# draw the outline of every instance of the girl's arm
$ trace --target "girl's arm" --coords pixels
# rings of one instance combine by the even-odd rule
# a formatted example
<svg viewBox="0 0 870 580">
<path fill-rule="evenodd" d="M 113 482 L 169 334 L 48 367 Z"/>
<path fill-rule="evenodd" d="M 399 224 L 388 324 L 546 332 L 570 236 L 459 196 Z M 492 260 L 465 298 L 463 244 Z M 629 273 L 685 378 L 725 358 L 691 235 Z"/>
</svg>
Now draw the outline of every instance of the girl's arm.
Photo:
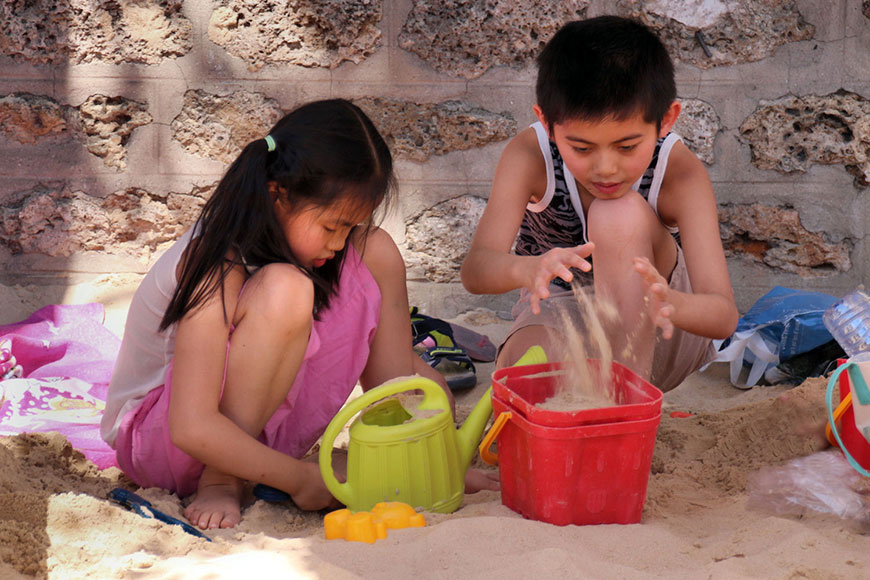
<svg viewBox="0 0 870 580">
<path fill-rule="evenodd" d="M 453 396 L 442 375 L 430 367 L 413 351 L 409 307 L 407 294 L 405 266 L 401 254 L 392 239 L 385 231 L 376 228 L 370 234 L 364 246 L 363 260 L 378 284 L 382 297 L 381 309 L 378 327 L 372 344 L 369 360 L 359 380 L 364 391 L 397 377 L 419 374 L 435 381 L 443 387 L 453 407 Z"/>
<path fill-rule="evenodd" d="M 500 294 L 519 288 L 526 288 L 531 292 L 533 312 L 537 310 L 538 301 L 549 296 L 548 285 L 556 276 L 571 281 L 571 267 L 588 271 L 591 265 L 584 260 L 591 254 L 591 245 L 554 249 L 540 256 L 518 256 L 510 252 L 520 227 L 527 204 L 544 196 L 547 182 L 546 167 L 533 129 L 527 129 L 514 138 L 505 148 L 497 167 L 490 196 L 468 253 L 461 267 L 462 284 L 473 294 Z"/>
<path fill-rule="evenodd" d="M 737 326 L 738 313 L 719 231 L 718 210 L 711 182 L 701 161 L 683 144 L 679 142 L 672 149 L 658 204 L 659 213 L 665 224 L 679 226 L 681 243 L 693 292 L 689 294 L 668 290 L 665 301 L 671 305 L 669 319 L 675 326 L 698 335 L 714 338 L 728 338 Z M 644 266 L 635 266 L 642 270 Z"/>
</svg>

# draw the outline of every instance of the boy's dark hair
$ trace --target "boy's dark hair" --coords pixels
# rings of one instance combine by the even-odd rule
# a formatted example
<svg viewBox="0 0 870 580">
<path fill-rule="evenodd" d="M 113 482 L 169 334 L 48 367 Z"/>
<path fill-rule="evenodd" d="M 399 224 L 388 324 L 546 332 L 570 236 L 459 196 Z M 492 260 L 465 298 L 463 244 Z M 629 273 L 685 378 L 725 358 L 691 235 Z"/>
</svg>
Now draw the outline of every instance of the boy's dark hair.
<svg viewBox="0 0 870 580">
<path fill-rule="evenodd" d="M 673 64 L 662 42 L 647 26 L 635 20 L 609 15 L 580 21 L 569 22 L 560 29 L 545 46 L 537 59 L 538 69 L 536 88 L 536 101 L 552 131 L 553 125 L 571 119 L 598 120 L 610 117 L 621 119 L 640 112 L 645 121 L 659 127 L 664 116 L 676 96 Z"/>
<path fill-rule="evenodd" d="M 182 276 L 161 322 L 160 330 L 164 330 L 201 304 L 218 290 L 223 291 L 223 282 L 232 267 L 239 264 L 254 268 L 277 262 L 295 264 L 313 280 L 315 293 L 315 313 L 326 307 L 336 290 L 346 247 L 323 266 L 313 270 L 306 270 L 293 254 L 275 212 L 268 184 L 275 181 L 284 200 L 294 210 L 308 206 L 325 207 L 337 202 L 350 202 L 349 211 L 362 210 L 372 213 L 380 206 L 385 212 L 396 189 L 390 150 L 372 122 L 359 107 L 342 98 L 313 102 L 299 107 L 279 120 L 269 133 L 275 144 L 273 152 L 263 138 L 249 143 L 230 166 L 205 205 L 195 226 L 197 230 L 183 259 Z M 231 253 L 236 257 L 231 262 L 225 258 Z M 362 227 L 371 227 L 370 221 Z"/>
</svg>

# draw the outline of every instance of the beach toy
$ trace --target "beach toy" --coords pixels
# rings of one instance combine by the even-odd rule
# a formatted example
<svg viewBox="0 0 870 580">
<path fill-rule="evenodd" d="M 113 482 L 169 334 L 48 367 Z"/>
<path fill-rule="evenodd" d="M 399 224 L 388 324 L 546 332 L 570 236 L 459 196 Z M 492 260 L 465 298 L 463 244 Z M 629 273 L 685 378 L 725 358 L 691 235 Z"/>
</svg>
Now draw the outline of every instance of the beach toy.
<svg viewBox="0 0 870 580">
<path fill-rule="evenodd" d="M 870 405 L 870 392 L 867 388 L 866 380 L 870 375 L 870 297 L 860 288 L 838 300 L 823 313 L 824 325 L 850 358 L 838 360 L 839 367 L 829 378 L 826 396 L 828 415 L 826 434 L 828 441 L 841 449 L 851 465 L 862 474 L 870 476 Z M 839 404 L 835 407 L 833 401 L 834 385 L 839 385 Z"/>
<path fill-rule="evenodd" d="M 352 512 L 367 511 L 379 502 L 396 501 L 437 513 L 449 513 L 459 508 L 464 496 L 464 476 L 492 411 L 489 389 L 480 399 L 461 428 L 456 429 L 446 393 L 432 380 L 417 376 L 386 383 L 372 389 L 343 407 L 330 423 L 324 433 L 319 453 L 320 471 L 330 492 Z M 341 483 L 335 478 L 332 463 L 332 451 L 335 438 L 353 416 L 362 411 L 349 427 L 347 482 Z M 406 410 L 400 401 L 392 396 L 420 389 L 424 395 L 416 409 Z"/>
<path fill-rule="evenodd" d="M 169 524 L 179 526 L 186 532 L 192 535 L 211 541 L 212 540 L 193 526 L 156 509 L 151 503 L 135 493 L 122 488 L 115 488 L 109 492 L 107 496 L 109 500 L 137 513 L 142 517 L 150 519 L 152 518 Z"/>
<path fill-rule="evenodd" d="M 828 413 L 828 421 L 826 427 L 826 435 L 830 443 L 840 449 L 852 467 L 862 475 L 870 476 L 870 392 L 867 385 L 867 377 L 870 377 L 870 353 L 865 353 L 848 360 L 840 359 L 838 368 L 831 374 L 827 385 L 825 401 Z M 839 386 L 840 403 L 835 407 L 833 400 L 834 386 Z"/>
<path fill-rule="evenodd" d="M 326 539 L 342 539 L 370 543 L 387 538 L 387 529 L 401 529 L 409 527 L 425 527 L 425 518 L 423 514 L 418 513 L 408 504 L 401 502 L 378 502 L 370 512 L 363 511 L 355 513 L 346 508 L 331 512 L 324 517 L 324 530 Z"/>
<path fill-rule="evenodd" d="M 555 394 L 562 374 L 562 363 L 546 363 L 500 369 L 493 373 L 492 402 L 496 420 L 480 446 L 481 456 L 488 464 L 498 463 L 503 504 L 527 518 L 559 525 L 626 524 L 639 522 L 643 509 L 657 431 L 661 415 L 662 392 L 621 364 L 614 362 L 612 366 L 613 391 L 618 404 L 607 407 L 567 411 L 548 410 L 535 406 Z M 598 372 L 599 361 L 590 359 L 590 372 Z M 498 454 L 490 452 L 492 442 L 498 440 Z"/>
</svg>

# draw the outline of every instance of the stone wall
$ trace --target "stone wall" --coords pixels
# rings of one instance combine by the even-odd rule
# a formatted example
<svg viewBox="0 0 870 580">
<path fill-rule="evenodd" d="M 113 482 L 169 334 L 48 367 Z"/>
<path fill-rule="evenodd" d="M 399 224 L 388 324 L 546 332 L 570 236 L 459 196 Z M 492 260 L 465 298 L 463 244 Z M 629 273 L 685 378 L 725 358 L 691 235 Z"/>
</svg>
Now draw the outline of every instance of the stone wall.
<svg viewBox="0 0 870 580">
<path fill-rule="evenodd" d="M 484 206 L 496 162 L 509 137 L 533 121 L 534 55 L 565 20 L 614 13 L 636 17 L 659 31 L 677 62 L 678 88 L 684 111 L 677 129 L 709 168 L 721 210 L 721 233 L 741 310 L 775 284 L 841 294 L 870 279 L 870 241 L 864 236 L 870 211 L 870 6 L 869 0 L 554 0 L 542 3 L 507 0 L 261 0 L 8 0 L 0 4 L 0 287 L 8 305 L 1 320 L 13 321 L 44 303 L 77 300 L 77 287 L 104 288 L 101 301 L 124 300 L 157 255 L 191 223 L 225 167 L 247 141 L 260 137 L 283 113 L 308 100 L 336 96 L 354 99 L 369 113 L 394 148 L 401 189 L 402 207 L 385 222 L 406 256 L 412 301 L 440 316 L 450 316 L 478 306 L 506 312 L 514 297 L 471 297 L 458 283 L 458 268 Z"/>
</svg>

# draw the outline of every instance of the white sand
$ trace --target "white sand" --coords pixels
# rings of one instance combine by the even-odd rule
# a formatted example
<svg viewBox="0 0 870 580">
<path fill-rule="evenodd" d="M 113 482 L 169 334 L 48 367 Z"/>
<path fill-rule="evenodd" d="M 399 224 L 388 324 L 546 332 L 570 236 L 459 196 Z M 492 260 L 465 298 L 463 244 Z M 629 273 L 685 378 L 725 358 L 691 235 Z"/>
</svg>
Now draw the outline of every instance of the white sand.
<svg viewBox="0 0 870 580">
<path fill-rule="evenodd" d="M 300 513 L 295 508 L 258 501 L 244 511 L 242 523 L 235 529 L 209 532 L 211 544 L 153 520 L 144 519 L 104 500 L 107 490 L 126 482 L 116 469 L 99 472 L 56 435 L 21 435 L 0 440 L 0 578 L 254 578 L 441 578 L 711 578 L 838 579 L 870 577 L 870 539 L 855 522 L 824 514 L 776 515 L 747 507 L 747 477 L 756 470 L 815 452 L 822 447 L 819 440 L 800 433 L 824 418 L 823 379 L 810 380 L 798 388 L 763 387 L 742 391 L 729 386 L 724 368 L 693 376 L 666 397 L 642 522 L 634 525 L 558 526 L 527 520 L 503 506 L 497 491 L 468 495 L 460 509 L 451 515 L 426 514 L 426 527 L 390 531 L 387 539 L 370 544 L 323 539 L 322 514 Z M 485 391 L 491 365 L 479 365 L 479 386 L 457 398 L 461 418 Z M 181 501 L 162 490 L 139 490 L 160 509 L 181 517 Z M 497 340 L 506 324 L 477 316 L 474 327 Z M 694 413 L 688 418 L 670 418 L 673 410 Z"/>
</svg>

